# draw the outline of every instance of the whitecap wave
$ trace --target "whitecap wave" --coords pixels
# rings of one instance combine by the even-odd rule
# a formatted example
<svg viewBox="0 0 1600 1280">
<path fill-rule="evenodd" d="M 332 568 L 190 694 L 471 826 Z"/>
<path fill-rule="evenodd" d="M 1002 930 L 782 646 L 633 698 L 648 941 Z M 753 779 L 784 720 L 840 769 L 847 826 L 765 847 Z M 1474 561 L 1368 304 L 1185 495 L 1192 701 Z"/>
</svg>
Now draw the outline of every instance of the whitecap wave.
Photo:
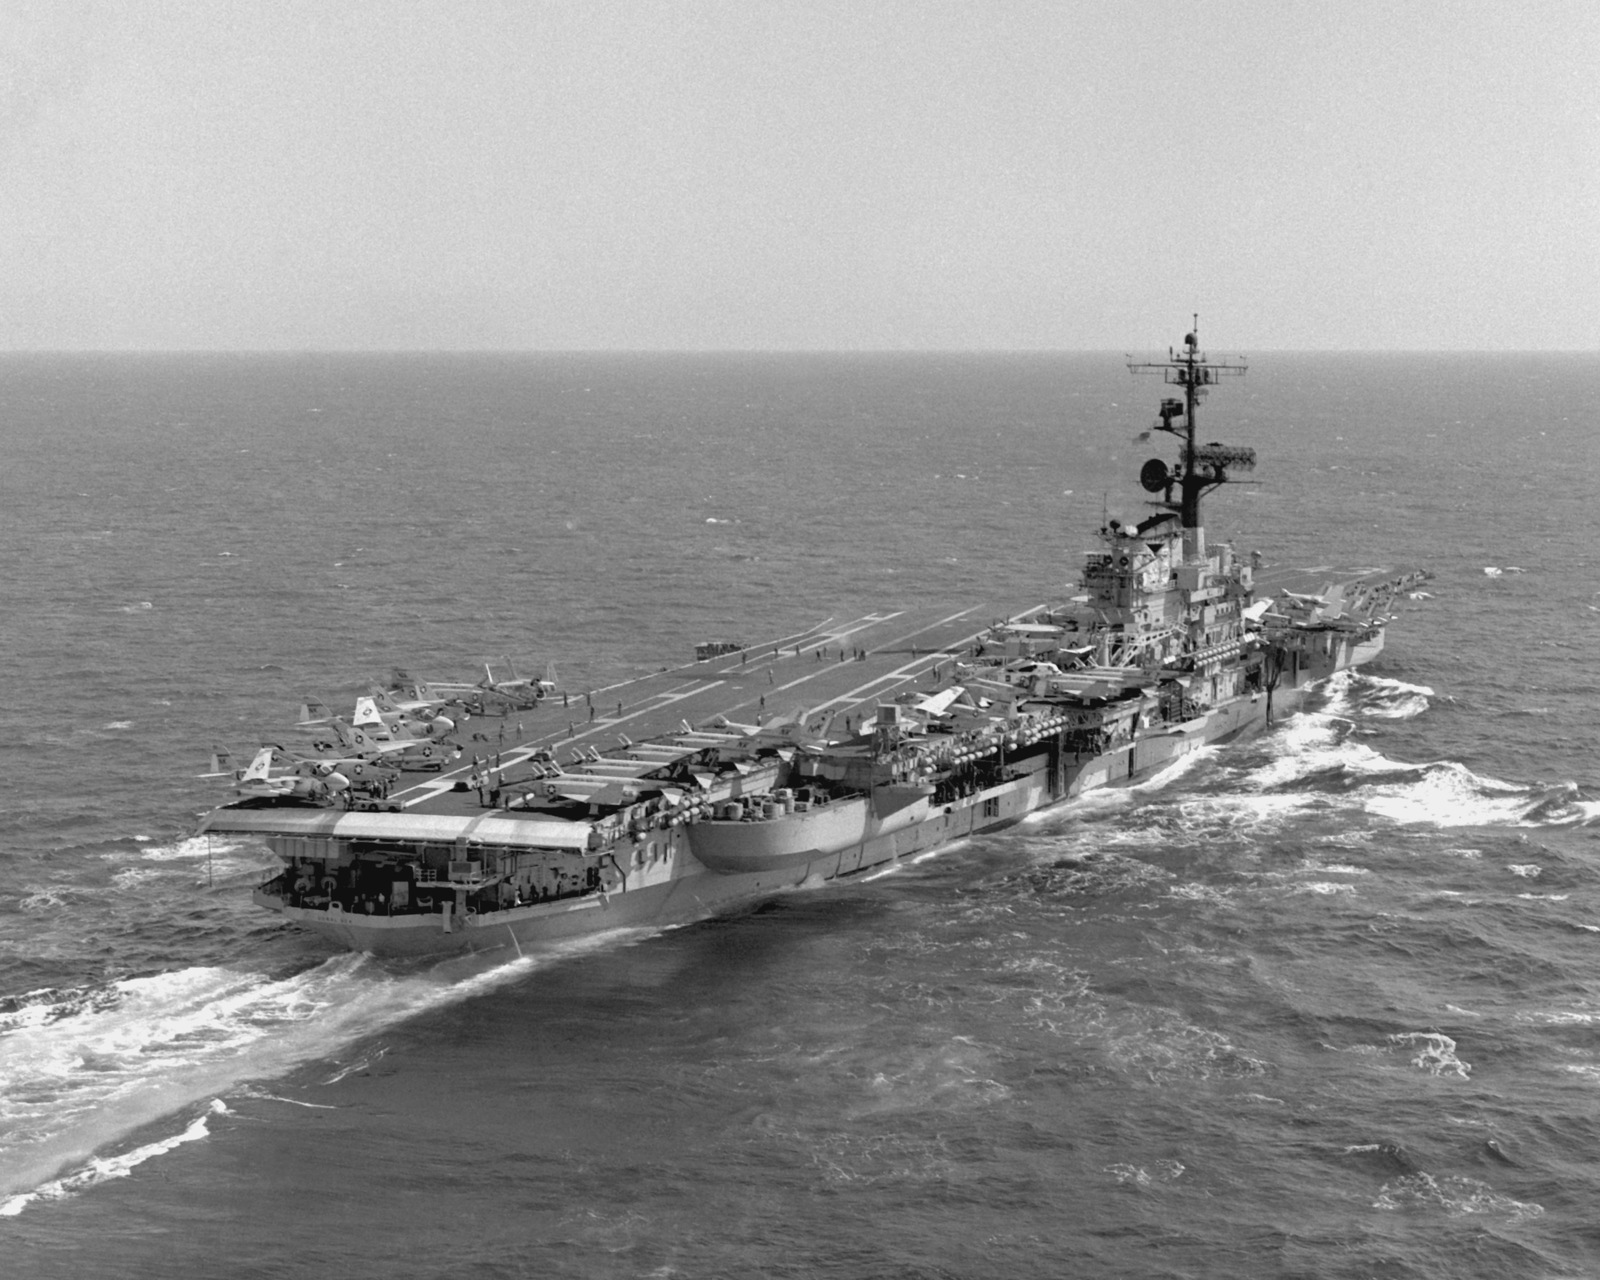
<svg viewBox="0 0 1600 1280">
<path fill-rule="evenodd" d="M 1365 799 L 1366 811 L 1402 824 L 1427 824 L 1442 827 L 1505 825 L 1518 824 L 1547 802 L 1543 793 L 1474 773 L 1455 761 L 1417 766 L 1418 777 L 1374 786 Z"/>
<path fill-rule="evenodd" d="M 1314 881 L 1301 884 L 1291 889 L 1294 893 L 1319 895 L 1323 896 L 1344 895 L 1355 895 L 1355 886 L 1345 883 L 1322 881 Z"/>
<path fill-rule="evenodd" d="M 996 1071 L 992 1049 L 967 1037 L 955 1037 L 937 1046 L 912 1048 L 882 1064 L 871 1075 L 869 1092 L 852 1103 L 853 1115 L 879 1115 L 901 1110 L 920 1112 L 930 1105 L 946 1109 L 981 1108 L 1004 1100 L 1011 1095 L 1011 1089 L 992 1078 Z"/>
<path fill-rule="evenodd" d="M 1379 774 L 1412 767 L 1389 759 L 1365 744 L 1349 738 L 1350 720 L 1346 717 L 1325 711 L 1299 713 L 1283 723 L 1272 739 L 1274 754 L 1271 760 L 1246 774 L 1241 781 L 1245 787 L 1262 791 L 1280 789 L 1311 775 L 1323 773 Z"/>
<path fill-rule="evenodd" d="M 1411 1059 L 1412 1065 L 1437 1077 L 1449 1073 L 1466 1080 L 1470 1076 L 1471 1064 L 1462 1061 L 1456 1056 L 1457 1042 L 1450 1036 L 1436 1032 L 1411 1032 L 1394 1034 L 1388 1037 L 1390 1044 L 1401 1049 L 1418 1049 L 1417 1056 Z"/>
<path fill-rule="evenodd" d="M 1235 895 L 1235 890 L 1199 883 L 1189 883 L 1175 886 L 1168 890 L 1166 896 L 1172 900 L 1204 902 L 1213 905 L 1223 905 L 1231 902 Z"/>
<path fill-rule="evenodd" d="M 1131 1077 L 1162 1083 L 1182 1079 L 1238 1079 L 1265 1076 L 1271 1069 L 1270 1064 L 1230 1041 L 1221 1031 L 1187 1022 L 1171 1011 L 1104 1008 L 1091 1011 L 1090 1030 L 1109 1065 Z"/>
<path fill-rule="evenodd" d="M 1571 803 L 1571 822 L 1580 825 L 1588 825 L 1600 818 L 1600 801 L 1593 801 L 1574 799 Z"/>
<path fill-rule="evenodd" d="M 1120 1184 L 1147 1187 L 1158 1181 L 1167 1182 L 1175 1180 L 1186 1171 L 1185 1166 L 1176 1160 L 1163 1160 L 1156 1162 L 1154 1175 L 1143 1167 L 1121 1162 L 1105 1166 L 1103 1170 Z"/>
<path fill-rule="evenodd" d="M 1376 774 L 1417 767 L 1393 760 L 1349 736 L 1357 720 L 1364 718 L 1406 720 L 1424 712 L 1433 693 L 1429 687 L 1347 671 L 1338 673 L 1325 682 L 1322 706 L 1317 710 L 1304 709 L 1282 722 L 1273 735 L 1274 758 L 1245 777 L 1244 784 L 1265 790 L 1281 787 L 1312 774 L 1334 771 L 1359 775 Z"/>
<path fill-rule="evenodd" d="M 1308 793 L 1250 794 L 1246 793 L 1198 797 L 1176 805 L 1181 830 L 1190 836 L 1228 835 L 1263 836 L 1276 831 L 1304 812 L 1319 807 L 1324 803 L 1321 797 Z M 1149 837 L 1141 833 L 1146 843 Z"/>
<path fill-rule="evenodd" d="M 1278 751 L 1272 760 L 1244 774 L 1240 781 L 1241 790 L 1287 796 L 1286 807 L 1303 807 L 1319 800 L 1318 794 L 1297 795 L 1288 789 L 1295 783 L 1320 775 L 1358 781 L 1357 803 L 1369 813 L 1402 824 L 1425 824 L 1441 827 L 1513 825 L 1530 826 L 1564 826 L 1589 824 L 1600 817 L 1600 802 L 1581 799 L 1577 783 L 1524 786 L 1477 773 L 1452 760 L 1410 763 L 1393 760 L 1349 736 L 1347 720 L 1324 713 L 1301 713 L 1287 722 L 1275 741 Z M 1235 802 L 1231 797 L 1212 802 L 1224 805 Z"/>
<path fill-rule="evenodd" d="M 1470 1078 L 1471 1064 L 1460 1060 L 1456 1055 L 1457 1043 L 1453 1038 L 1440 1032 L 1421 1031 L 1390 1034 L 1382 1044 L 1357 1044 L 1341 1046 L 1323 1042 L 1323 1047 L 1334 1052 L 1379 1058 L 1400 1052 L 1416 1054 L 1410 1060 L 1411 1065 L 1437 1076 L 1452 1074 L 1464 1079 Z"/>
<path fill-rule="evenodd" d="M 144 861 L 165 861 L 189 859 L 203 860 L 237 853 L 246 848 L 261 848 L 261 844 L 230 836 L 199 834 L 178 839 L 169 843 L 150 844 L 137 851 L 137 856 Z"/>
<path fill-rule="evenodd" d="M 113 885 L 120 890 L 126 890 L 138 884 L 162 877 L 163 872 L 157 868 L 135 867 L 125 867 L 116 872 L 113 878 Z"/>
<path fill-rule="evenodd" d="M 1360 674 L 1356 679 L 1358 698 L 1357 714 L 1368 718 L 1392 720 L 1405 720 L 1413 718 L 1428 710 L 1435 691 L 1427 686 L 1410 684 L 1396 679 Z"/>
<path fill-rule="evenodd" d="M 1356 672 L 1345 670 L 1328 677 L 1315 687 L 1322 697 L 1322 706 L 1319 712 L 1302 711 L 1307 714 L 1339 717 L 1349 719 L 1354 709 L 1354 695 Z"/>
<path fill-rule="evenodd" d="M 1494 1190 L 1488 1184 L 1473 1178 L 1452 1176 L 1438 1179 L 1425 1172 L 1417 1172 L 1384 1184 L 1372 1207 L 1386 1211 L 1435 1209 L 1453 1217 L 1484 1214 L 1503 1216 L 1515 1221 L 1541 1216 L 1545 1209 L 1536 1203 L 1518 1201 Z"/>
<path fill-rule="evenodd" d="M 1321 712 L 1303 712 L 1287 721 L 1275 740 L 1278 755 L 1242 777 L 1242 789 L 1285 794 L 1295 783 L 1320 776 L 1358 782 L 1357 803 L 1374 816 L 1396 822 L 1444 827 L 1495 826 L 1564 826 L 1600 816 L 1600 804 L 1578 800 L 1576 783 L 1553 787 L 1527 787 L 1479 774 L 1453 760 L 1412 763 L 1393 760 L 1350 736 L 1348 719 Z M 1318 798 L 1307 794 L 1306 803 Z"/>
<path fill-rule="evenodd" d="M 1600 1016 L 1591 1010 L 1579 1009 L 1575 1010 L 1533 1010 L 1520 1012 L 1516 1016 L 1516 1021 L 1546 1025 L 1560 1026 L 1567 1025 L 1592 1025 L 1600 1020 Z"/>
</svg>

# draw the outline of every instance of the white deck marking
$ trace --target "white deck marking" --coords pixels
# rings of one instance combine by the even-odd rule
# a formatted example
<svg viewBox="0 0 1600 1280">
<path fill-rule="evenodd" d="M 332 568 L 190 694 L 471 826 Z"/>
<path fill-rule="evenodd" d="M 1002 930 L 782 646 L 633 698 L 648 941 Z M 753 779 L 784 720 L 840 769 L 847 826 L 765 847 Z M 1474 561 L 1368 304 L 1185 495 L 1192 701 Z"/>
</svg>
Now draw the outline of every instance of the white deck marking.
<svg viewBox="0 0 1600 1280">
<path fill-rule="evenodd" d="M 833 619 L 827 619 L 811 631 L 789 638 L 787 646 L 800 652 L 819 648 L 836 641 L 841 637 L 857 633 L 900 615 L 900 611 L 886 615 L 866 615 L 836 630 L 824 633 L 820 629 Z M 798 656 L 798 652 L 785 652 L 783 641 L 760 646 L 752 646 L 745 651 L 747 659 L 721 669 L 717 674 L 728 675 L 764 669 L 786 659 Z M 757 652 L 758 648 L 764 650 L 778 649 L 778 652 Z"/>
</svg>

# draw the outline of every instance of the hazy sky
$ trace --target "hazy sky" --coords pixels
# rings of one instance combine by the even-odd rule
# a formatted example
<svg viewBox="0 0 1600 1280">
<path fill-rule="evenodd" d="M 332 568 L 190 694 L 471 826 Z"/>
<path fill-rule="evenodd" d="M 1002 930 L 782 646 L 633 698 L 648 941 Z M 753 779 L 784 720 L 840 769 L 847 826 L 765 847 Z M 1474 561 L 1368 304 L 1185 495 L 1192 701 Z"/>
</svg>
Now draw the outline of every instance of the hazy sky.
<svg viewBox="0 0 1600 1280">
<path fill-rule="evenodd" d="M 1600 348 L 1600 3 L 1527 0 L 926 2 L 493 3 L 368 0 L 89 3 L 0 0 L 0 348 L 1027 348 L 1148 349 L 1177 339 L 1195 310 L 1212 345 L 1231 348 Z"/>
</svg>

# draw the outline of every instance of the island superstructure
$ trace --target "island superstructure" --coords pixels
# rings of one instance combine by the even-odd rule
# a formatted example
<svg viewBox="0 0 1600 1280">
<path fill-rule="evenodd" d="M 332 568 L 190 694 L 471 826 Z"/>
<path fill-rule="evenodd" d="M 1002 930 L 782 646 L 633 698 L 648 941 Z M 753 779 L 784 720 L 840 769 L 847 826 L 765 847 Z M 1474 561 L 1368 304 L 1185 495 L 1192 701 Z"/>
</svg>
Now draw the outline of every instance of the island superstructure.
<svg viewBox="0 0 1600 1280">
<path fill-rule="evenodd" d="M 1003 611 L 977 605 L 928 619 L 890 610 L 753 645 L 702 643 L 696 660 L 610 688 L 603 698 L 567 706 L 541 686 L 508 742 L 508 715 L 458 713 L 462 754 L 426 776 L 408 770 L 386 785 L 258 790 L 207 815 L 202 830 L 259 837 L 283 860 L 283 869 L 254 892 L 257 904 L 352 949 L 399 955 L 525 945 L 607 929 L 688 922 L 790 889 L 860 874 L 976 834 L 997 830 L 1088 790 L 1150 777 L 1206 745 L 1228 741 L 1294 709 L 1311 683 L 1377 656 L 1394 600 L 1423 576 L 1396 570 L 1300 571 L 1266 567 L 1223 543 L 1207 547 L 1201 497 L 1255 463 L 1251 449 L 1199 441 L 1196 412 L 1207 388 L 1245 365 L 1206 358 L 1193 331 L 1165 360 L 1131 363 L 1136 372 L 1157 372 L 1182 394 L 1163 400 L 1155 429 L 1178 438 L 1177 463 L 1151 459 L 1140 473 L 1154 512 L 1131 524 L 1108 518 L 1072 595 Z M 390 733 L 406 737 L 405 710 L 394 711 Z"/>
</svg>

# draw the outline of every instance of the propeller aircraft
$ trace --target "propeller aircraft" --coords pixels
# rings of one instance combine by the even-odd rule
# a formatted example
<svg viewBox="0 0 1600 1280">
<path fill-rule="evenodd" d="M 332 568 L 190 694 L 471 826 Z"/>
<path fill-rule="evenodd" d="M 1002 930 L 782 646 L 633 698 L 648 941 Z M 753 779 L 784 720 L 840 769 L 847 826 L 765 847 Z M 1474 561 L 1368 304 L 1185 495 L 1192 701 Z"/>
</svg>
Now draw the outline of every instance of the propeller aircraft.
<svg viewBox="0 0 1600 1280">
<path fill-rule="evenodd" d="M 460 748 L 431 738 L 393 737 L 386 727 L 356 726 L 336 717 L 330 727 L 345 750 L 361 758 L 392 764 L 402 769 L 442 769 L 446 761 L 460 756 Z"/>
<path fill-rule="evenodd" d="M 316 802 L 329 802 L 337 795 L 349 789 L 351 781 L 342 773 L 325 762 L 298 759 L 285 766 L 274 767 L 276 749 L 267 744 L 258 750 L 247 767 L 241 770 L 230 770 L 231 755 L 220 747 L 213 752 L 211 771 L 201 777 L 230 777 L 235 781 L 234 791 L 247 798 L 295 799 Z"/>
</svg>

